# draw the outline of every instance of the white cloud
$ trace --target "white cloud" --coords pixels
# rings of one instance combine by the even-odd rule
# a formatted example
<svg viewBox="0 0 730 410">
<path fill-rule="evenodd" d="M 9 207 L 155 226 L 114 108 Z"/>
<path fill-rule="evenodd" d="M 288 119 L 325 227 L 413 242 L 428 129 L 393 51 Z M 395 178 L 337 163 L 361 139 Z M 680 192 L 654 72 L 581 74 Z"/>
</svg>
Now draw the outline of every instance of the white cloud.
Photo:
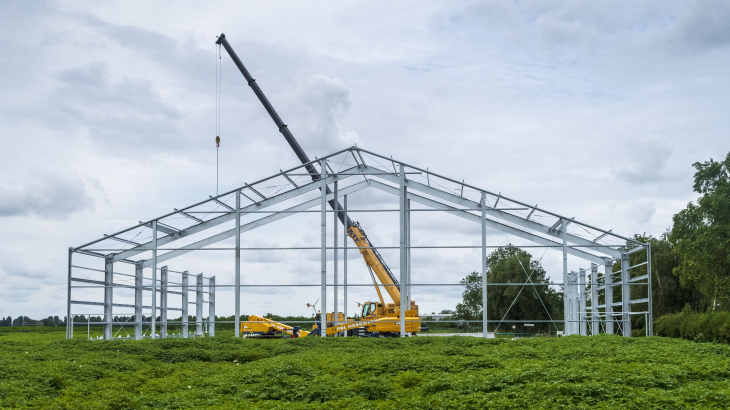
<svg viewBox="0 0 730 410">
<path fill-rule="evenodd" d="M 674 150 L 664 141 L 655 137 L 649 137 L 629 141 L 622 151 L 618 161 L 616 161 L 623 164 L 615 171 L 616 175 L 620 180 L 634 184 L 642 184 L 662 182 L 672 178 L 672 174 L 676 175 L 676 173 L 670 173 L 667 164 Z"/>
<path fill-rule="evenodd" d="M 95 202 L 92 192 L 99 189 L 98 182 L 87 183 L 82 178 L 67 170 L 61 169 L 55 169 L 51 171 L 40 171 L 30 168 L 26 168 L 21 172 L 14 172 L 10 174 L 0 174 L 0 217 L 7 217 L 33 215 L 43 218 L 61 218 L 68 217 L 71 213 L 93 210 Z"/>
<path fill-rule="evenodd" d="M 200 200 L 216 190 L 216 158 L 221 190 L 230 189 L 298 164 L 294 155 L 228 57 L 223 53 L 222 146 L 217 153 L 214 144 L 215 36 L 223 32 L 312 159 L 354 144 L 505 195 L 624 234 L 663 232 L 673 215 L 694 197 L 691 188 L 692 162 L 725 156 L 730 149 L 727 112 L 728 7 L 723 3 L 680 2 L 476 2 L 453 4 L 439 2 L 371 3 L 260 3 L 243 11 L 237 3 L 222 3 L 215 8 L 178 6 L 172 19 L 167 6 L 155 3 L 21 2 L 0 2 L 0 185 L 1 243 L 11 243 L 24 251 L 20 256 L 3 254 L 1 270 L 28 276 L 3 292 L 0 303 L 10 315 L 46 316 L 64 311 L 64 301 L 51 296 L 64 295 L 66 249 Z M 245 281 L 317 283 L 318 252 L 270 252 L 247 255 Z M 479 252 L 414 252 L 418 279 L 453 283 L 476 268 Z M 419 243 L 479 243 L 478 232 L 449 216 L 439 217 L 418 214 L 413 222 Z M 284 245 L 292 236 L 301 247 L 319 243 L 317 219 L 307 224 L 279 223 L 248 235 L 267 245 Z M 193 254 L 169 262 L 171 269 L 195 269 L 216 275 L 220 284 L 232 283 L 232 257 L 226 252 Z M 276 313 L 297 312 L 317 297 L 319 289 L 303 288 L 301 293 L 276 290 L 261 299 L 249 288 L 246 311 L 264 313 L 258 301 L 265 298 Z M 375 214 L 352 215 L 382 247 L 398 243 L 397 219 Z M 425 312 L 453 308 L 460 292 L 449 288 L 449 292 L 421 293 Z M 370 191 L 351 196 L 350 207 L 394 206 L 394 197 Z M 352 277 L 365 282 L 370 278 L 357 258 L 349 258 Z M 232 292 L 221 290 L 218 311 L 230 315 Z M 549 276 L 560 270 L 561 260 L 548 252 L 544 260 Z M 351 290 L 361 301 L 374 296 L 371 287 Z M 382 252 L 393 269 L 397 264 L 397 252 Z M 495 231 L 489 243 L 502 244 L 505 236 Z M 45 288 L 32 275 L 41 275 Z"/>
<path fill-rule="evenodd" d="M 360 139 L 356 132 L 344 129 L 339 121 L 347 114 L 351 107 L 349 96 L 350 92 L 348 88 L 341 80 L 318 74 L 299 77 L 295 88 L 287 93 L 285 110 L 290 116 L 291 125 L 290 129 L 301 142 L 305 152 L 327 154 L 358 143 Z M 309 154 L 312 159 L 314 154 Z"/>
</svg>

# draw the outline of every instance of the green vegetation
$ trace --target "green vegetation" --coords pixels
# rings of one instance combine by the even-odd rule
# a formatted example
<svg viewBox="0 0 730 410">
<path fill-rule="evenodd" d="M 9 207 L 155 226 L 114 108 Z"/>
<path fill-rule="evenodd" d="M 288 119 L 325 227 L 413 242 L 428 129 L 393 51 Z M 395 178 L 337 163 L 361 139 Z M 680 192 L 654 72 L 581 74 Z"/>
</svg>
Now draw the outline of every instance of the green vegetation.
<svg viewBox="0 0 730 410">
<path fill-rule="evenodd" d="M 629 339 L 616 336 L 576 337 L 509 341 L 464 337 L 417 337 L 405 339 L 313 338 L 278 340 L 248 340 L 229 337 L 132 341 L 107 341 L 63 340 L 63 333 L 0 333 L 0 408 L 101 409 L 189 408 L 238 409 L 242 408 L 335 409 L 417 408 L 422 409 L 465 408 L 620 408 L 625 409 L 672 408 L 725 408 L 730 400 L 730 346 L 694 343 L 678 339 L 654 338 Z"/>
<path fill-rule="evenodd" d="M 700 313 L 692 312 L 688 306 L 679 314 L 675 314 L 665 315 L 655 322 L 655 334 L 659 336 L 681 338 L 698 342 L 709 342 L 730 343 L 730 312 L 726 311 L 720 311 L 704 313 Z"/>
<path fill-rule="evenodd" d="M 703 163 L 695 163 L 694 191 L 701 195 L 696 204 L 692 203 L 673 217 L 673 226 L 668 239 L 674 244 L 674 254 L 680 257 L 680 262 L 673 272 L 679 276 L 683 286 L 696 288 L 705 296 L 705 301 L 713 309 L 730 309 L 730 152 L 723 162 L 710 161 Z"/>
<path fill-rule="evenodd" d="M 511 320 L 550 320 L 551 318 L 562 319 L 563 303 L 562 294 L 547 286 L 500 286 L 496 287 L 488 287 L 488 320 L 505 320 L 507 324 Z M 531 254 L 514 246 L 510 245 L 495 250 L 486 258 L 487 278 L 490 283 L 525 283 L 528 278 L 533 283 L 549 283 L 549 279 L 539 260 L 533 259 Z M 464 321 L 462 323 L 452 323 L 453 327 L 465 329 L 478 325 L 481 332 L 481 321 L 483 316 L 482 283 L 481 272 L 473 272 L 459 282 L 464 285 L 463 302 L 458 304 L 451 319 Z M 554 333 L 558 329 L 549 323 L 539 323 L 532 331 L 539 333 Z M 502 330 L 507 331 L 505 326 Z"/>
<path fill-rule="evenodd" d="M 661 319 L 655 324 L 663 329 L 659 334 L 699 341 L 729 342 L 722 332 L 727 332 L 725 314 L 718 314 L 730 311 L 730 152 L 722 162 L 712 160 L 694 163 L 695 170 L 693 190 L 701 196 L 673 217 L 673 226 L 658 238 L 644 235 L 634 235 L 636 241 L 651 244 L 653 317 Z M 562 318 L 562 295 L 544 286 L 524 287 L 511 286 L 489 288 L 489 320 L 500 320 L 518 294 L 519 296 L 504 320 Z M 489 282 L 512 283 L 525 283 L 529 272 L 533 283 L 547 282 L 545 273 L 539 262 L 528 253 L 511 245 L 491 253 L 487 260 Z M 482 318 L 481 272 L 472 272 L 461 281 L 465 286 L 462 303 L 458 304 L 452 318 L 463 321 L 449 326 L 466 328 Z M 630 254 L 630 265 L 638 267 L 630 270 L 631 278 L 647 275 L 646 256 L 644 252 Z M 631 318 L 633 336 L 644 336 L 646 327 L 645 316 L 635 315 Z M 630 289 L 632 299 L 648 298 L 647 287 L 636 285 Z M 686 305 L 690 311 L 718 313 L 714 315 L 680 313 Z M 538 325 L 533 331 L 540 333 L 554 330 L 549 327 Z M 620 271 L 621 260 L 614 262 L 613 271 Z M 614 302 L 620 302 L 621 292 L 614 292 Z M 645 305 L 638 305 L 638 309 L 642 311 Z M 444 322 L 441 327 L 450 327 Z"/>
</svg>

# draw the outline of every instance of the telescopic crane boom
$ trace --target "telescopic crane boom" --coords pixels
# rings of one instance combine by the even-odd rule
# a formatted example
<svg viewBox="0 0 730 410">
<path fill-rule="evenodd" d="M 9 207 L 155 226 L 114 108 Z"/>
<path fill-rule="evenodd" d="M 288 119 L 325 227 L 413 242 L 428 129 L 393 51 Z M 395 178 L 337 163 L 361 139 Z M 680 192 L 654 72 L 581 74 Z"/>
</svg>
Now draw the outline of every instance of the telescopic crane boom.
<svg viewBox="0 0 730 410">
<path fill-rule="evenodd" d="M 398 331 L 397 321 L 401 319 L 405 321 L 406 332 L 415 332 L 429 329 L 421 327 L 421 320 L 418 316 L 418 307 L 412 300 L 409 306 L 401 306 L 401 297 L 399 284 L 378 251 L 369 239 L 360 225 L 346 217 L 344 210 L 336 198 L 328 202 L 344 226 L 348 235 L 359 249 L 370 271 L 380 303 L 369 302 L 364 304 L 361 314 L 363 321 L 356 323 L 347 323 L 347 318 L 335 318 L 334 314 L 322 312 L 325 322 L 335 322 L 327 325 L 327 334 L 333 334 L 345 331 L 349 332 L 356 328 L 364 329 L 366 333 L 378 332 L 388 335 L 395 335 Z M 221 34 L 216 44 L 222 45 L 238 68 L 248 84 L 261 102 L 284 137 L 315 182 L 323 178 L 310 162 L 309 158 L 277 113 L 256 82 L 228 43 L 225 34 Z M 376 276 L 384 286 L 394 303 L 385 303 L 377 281 Z M 319 324 L 315 324 L 314 335 L 320 332 L 321 318 Z M 345 324 L 340 324 L 340 319 L 344 319 Z M 327 194 L 333 192 L 327 187 Z"/>
<path fill-rule="evenodd" d="M 399 284 L 387 265 L 365 234 L 361 226 L 347 217 L 342 206 L 334 199 L 328 202 L 331 208 L 336 211 L 338 218 L 343 224 L 347 230 L 348 234 L 359 247 L 368 249 L 360 249 L 367 264 L 384 285 L 392 285 L 384 287 L 396 304 L 400 305 L 400 291 Z M 321 175 L 310 162 L 308 157 L 258 85 L 256 81 L 250 74 L 226 39 L 225 35 L 221 33 L 216 43 L 224 47 L 270 116 L 293 150 L 315 182 L 321 180 Z M 327 193 L 331 194 L 331 190 L 327 186 Z"/>
</svg>

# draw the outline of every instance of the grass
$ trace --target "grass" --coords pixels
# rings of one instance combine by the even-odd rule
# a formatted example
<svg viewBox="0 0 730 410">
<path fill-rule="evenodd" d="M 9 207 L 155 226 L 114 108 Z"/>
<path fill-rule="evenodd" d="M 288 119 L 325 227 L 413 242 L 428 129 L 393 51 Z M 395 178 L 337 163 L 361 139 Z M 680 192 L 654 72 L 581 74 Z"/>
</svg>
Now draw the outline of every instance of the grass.
<svg viewBox="0 0 730 410">
<path fill-rule="evenodd" d="M 513 341 L 464 337 L 418 337 L 403 339 L 341 338 L 331 339 L 247 340 L 228 337 L 131 341 L 108 341 L 64 340 L 64 332 L 0 333 L 0 408 L 99 409 L 207 408 L 214 409 L 268 408 L 297 409 L 361 409 L 552 408 L 689 409 L 726 408 L 730 400 L 730 346 L 664 338 L 626 338 L 610 336 L 527 339 Z"/>
</svg>

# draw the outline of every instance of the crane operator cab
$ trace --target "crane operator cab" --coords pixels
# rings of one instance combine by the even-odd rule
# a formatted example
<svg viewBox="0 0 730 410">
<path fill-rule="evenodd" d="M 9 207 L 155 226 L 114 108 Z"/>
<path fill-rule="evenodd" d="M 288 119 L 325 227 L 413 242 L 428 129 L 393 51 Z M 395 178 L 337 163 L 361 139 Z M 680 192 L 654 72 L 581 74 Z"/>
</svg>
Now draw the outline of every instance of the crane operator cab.
<svg viewBox="0 0 730 410">
<path fill-rule="evenodd" d="M 374 313 L 375 313 L 376 309 L 376 304 L 375 302 L 371 302 L 369 303 L 365 303 L 362 308 L 361 317 L 364 319 Z"/>
</svg>

